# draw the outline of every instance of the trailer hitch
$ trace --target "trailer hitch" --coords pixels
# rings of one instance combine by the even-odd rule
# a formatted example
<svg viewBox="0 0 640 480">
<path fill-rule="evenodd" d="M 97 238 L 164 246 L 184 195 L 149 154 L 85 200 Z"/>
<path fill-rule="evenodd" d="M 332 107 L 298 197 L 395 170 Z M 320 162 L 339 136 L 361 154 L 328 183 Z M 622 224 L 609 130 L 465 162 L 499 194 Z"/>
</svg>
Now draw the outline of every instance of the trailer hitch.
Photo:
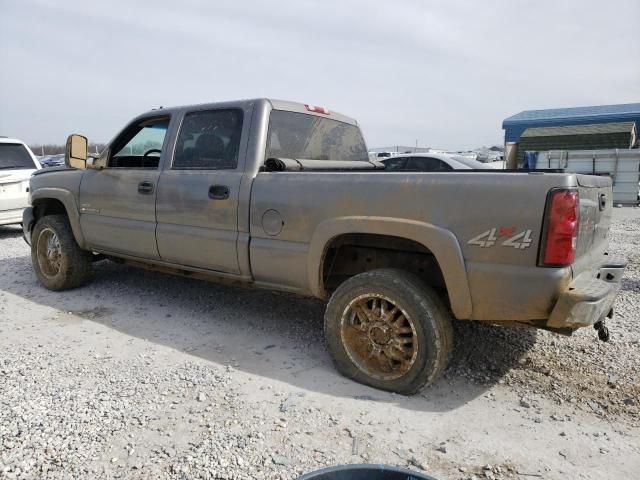
<svg viewBox="0 0 640 480">
<path fill-rule="evenodd" d="M 604 320 L 600 320 L 593 325 L 594 329 L 597 331 L 599 339 L 604 342 L 608 342 L 610 338 L 610 334 Z"/>
<path fill-rule="evenodd" d="M 599 339 L 604 342 L 608 342 L 610 338 L 610 334 L 608 329 L 605 323 L 605 318 L 593 324 L 594 329 L 597 331 Z M 613 309 L 611 309 L 605 317 L 609 319 L 613 318 Z"/>
</svg>

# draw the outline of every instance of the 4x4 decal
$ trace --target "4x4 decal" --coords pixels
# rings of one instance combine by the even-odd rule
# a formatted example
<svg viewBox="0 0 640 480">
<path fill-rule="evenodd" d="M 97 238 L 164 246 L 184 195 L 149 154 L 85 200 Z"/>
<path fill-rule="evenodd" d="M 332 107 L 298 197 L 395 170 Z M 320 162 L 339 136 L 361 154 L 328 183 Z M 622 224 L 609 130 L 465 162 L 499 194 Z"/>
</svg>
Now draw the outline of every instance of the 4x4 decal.
<svg viewBox="0 0 640 480">
<path fill-rule="evenodd" d="M 468 244 L 482 247 L 483 248 L 488 248 L 498 244 L 502 246 L 515 248 L 518 249 L 524 249 L 530 247 L 532 243 L 532 230 L 526 230 L 516 233 L 516 228 L 506 227 L 500 227 L 498 228 L 492 228 L 469 240 Z"/>
</svg>

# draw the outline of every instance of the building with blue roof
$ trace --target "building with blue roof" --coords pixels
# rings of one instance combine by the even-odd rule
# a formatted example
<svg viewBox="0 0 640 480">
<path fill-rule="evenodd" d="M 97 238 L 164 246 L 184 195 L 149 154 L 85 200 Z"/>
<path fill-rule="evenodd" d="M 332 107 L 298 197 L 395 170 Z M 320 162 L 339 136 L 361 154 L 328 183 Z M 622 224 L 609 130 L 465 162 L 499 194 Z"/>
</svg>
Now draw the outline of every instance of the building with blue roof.
<svg viewBox="0 0 640 480">
<path fill-rule="evenodd" d="M 635 122 L 636 130 L 640 133 L 640 103 L 629 103 L 631 104 L 608 105 L 538 110 L 527 110 L 507 118 L 502 122 L 502 127 L 505 131 L 505 143 L 518 143 L 524 131 L 529 128 L 584 125 L 627 122 Z"/>
</svg>

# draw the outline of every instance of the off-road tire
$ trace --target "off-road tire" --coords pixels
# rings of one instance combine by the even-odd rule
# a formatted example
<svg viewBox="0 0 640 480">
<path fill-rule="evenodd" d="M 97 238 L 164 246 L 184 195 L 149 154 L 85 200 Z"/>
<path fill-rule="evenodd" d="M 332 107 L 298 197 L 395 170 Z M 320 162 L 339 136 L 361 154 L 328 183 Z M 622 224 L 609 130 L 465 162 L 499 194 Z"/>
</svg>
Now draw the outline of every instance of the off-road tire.
<svg viewBox="0 0 640 480">
<path fill-rule="evenodd" d="M 49 290 L 58 291 L 75 288 L 83 285 L 90 280 L 92 272 L 92 253 L 81 249 L 75 239 L 68 218 L 64 215 L 48 215 L 40 218 L 36 223 L 33 229 L 31 239 L 31 255 L 33 268 L 40 283 Z M 38 249 L 43 247 L 39 240 L 44 231 L 49 236 L 54 233 L 59 243 L 59 268 L 53 273 L 43 271 L 43 266 L 38 258 Z"/>
<path fill-rule="evenodd" d="M 345 376 L 363 384 L 376 388 L 408 395 L 414 394 L 437 380 L 444 371 L 448 363 L 453 344 L 452 316 L 446 306 L 436 293 L 419 278 L 411 273 L 394 269 L 379 269 L 357 275 L 342 283 L 333 294 L 326 308 L 324 325 L 326 341 L 337 370 Z M 390 299 L 412 319 L 417 347 L 413 363 L 401 377 L 390 379 L 380 379 L 365 373 L 351 358 L 343 341 L 342 329 L 343 317 L 352 302 L 369 294 L 380 295 Z"/>
</svg>

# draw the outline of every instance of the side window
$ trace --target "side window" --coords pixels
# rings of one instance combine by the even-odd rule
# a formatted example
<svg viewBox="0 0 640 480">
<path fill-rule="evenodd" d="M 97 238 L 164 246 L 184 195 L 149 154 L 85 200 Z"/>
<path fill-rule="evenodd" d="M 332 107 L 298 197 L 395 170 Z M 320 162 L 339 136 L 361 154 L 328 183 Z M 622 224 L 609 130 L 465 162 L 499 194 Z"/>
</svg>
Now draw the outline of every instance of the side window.
<svg viewBox="0 0 640 480">
<path fill-rule="evenodd" d="M 404 170 L 406 165 L 407 159 L 402 157 L 393 157 L 384 161 L 385 166 L 385 170 L 390 171 L 395 171 Z"/>
<path fill-rule="evenodd" d="M 448 171 L 453 170 L 453 167 L 451 166 L 447 163 L 443 161 L 438 159 L 439 163 L 440 161 L 440 166 L 439 171 Z"/>
<path fill-rule="evenodd" d="M 170 119 L 166 117 L 146 120 L 128 129 L 113 143 L 111 150 L 111 155 L 108 161 L 107 168 L 116 168 L 157 169 L 159 165 L 159 161 Z"/>
<path fill-rule="evenodd" d="M 235 109 L 222 110 L 202 111 L 189 113 L 185 115 L 176 144 L 176 148 L 172 168 L 177 169 L 236 169 L 238 162 L 238 156 L 242 127 L 243 114 L 241 110 Z"/>
<path fill-rule="evenodd" d="M 453 170 L 450 166 L 441 160 L 436 158 L 428 157 L 413 157 L 409 159 L 407 170 L 432 172 L 435 171 L 444 171 Z"/>
</svg>

